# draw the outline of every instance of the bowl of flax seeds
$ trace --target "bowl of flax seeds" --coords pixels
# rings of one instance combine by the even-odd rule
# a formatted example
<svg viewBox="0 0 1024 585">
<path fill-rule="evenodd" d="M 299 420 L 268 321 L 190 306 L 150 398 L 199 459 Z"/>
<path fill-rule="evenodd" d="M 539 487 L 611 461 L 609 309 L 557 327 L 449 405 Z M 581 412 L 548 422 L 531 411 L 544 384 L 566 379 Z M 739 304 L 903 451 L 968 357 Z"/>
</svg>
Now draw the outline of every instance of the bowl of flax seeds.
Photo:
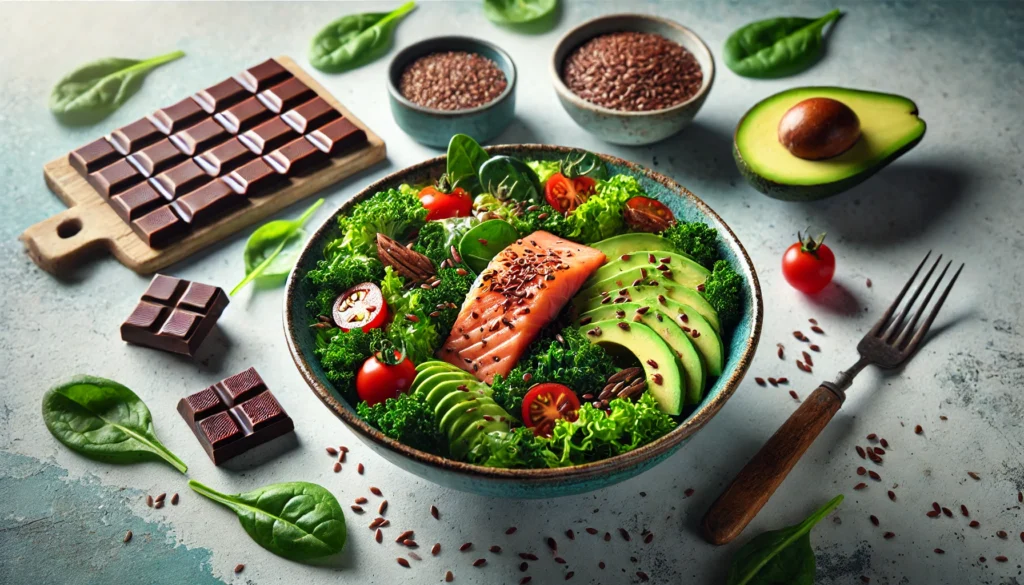
<svg viewBox="0 0 1024 585">
<path fill-rule="evenodd" d="M 446 147 L 453 133 L 467 134 L 482 144 L 500 134 L 514 118 L 516 71 L 514 64 L 506 52 L 489 42 L 468 37 L 446 36 L 427 39 L 406 47 L 395 56 L 389 68 L 388 86 L 391 109 L 397 124 L 414 139 L 429 146 Z"/>
<path fill-rule="evenodd" d="M 564 109 L 581 127 L 605 141 L 617 144 L 638 145 L 657 142 L 677 133 L 692 121 L 706 99 L 714 80 L 714 59 L 706 44 L 690 29 L 667 19 L 639 14 L 621 14 L 600 17 L 586 22 L 570 31 L 557 43 L 551 62 L 551 73 L 555 90 Z"/>
</svg>

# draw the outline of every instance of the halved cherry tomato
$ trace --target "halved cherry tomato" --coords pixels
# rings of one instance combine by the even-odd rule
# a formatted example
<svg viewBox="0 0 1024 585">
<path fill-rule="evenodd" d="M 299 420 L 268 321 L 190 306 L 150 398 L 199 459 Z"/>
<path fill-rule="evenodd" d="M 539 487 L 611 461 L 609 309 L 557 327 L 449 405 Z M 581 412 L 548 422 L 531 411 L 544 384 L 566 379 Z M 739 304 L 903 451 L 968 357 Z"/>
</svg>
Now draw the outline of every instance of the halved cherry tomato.
<svg viewBox="0 0 1024 585">
<path fill-rule="evenodd" d="M 356 380 L 356 386 L 358 397 L 371 406 L 385 401 L 390 398 L 395 398 L 401 393 L 408 391 L 416 375 L 415 365 L 402 352 L 394 348 L 393 344 L 387 343 L 379 347 L 372 357 L 367 359 L 357 373 Z"/>
<path fill-rule="evenodd" d="M 420 203 L 428 210 L 427 221 L 446 219 L 453 217 L 468 217 L 471 213 L 472 199 L 466 190 L 460 187 L 454 187 L 449 194 L 434 186 L 429 186 L 422 189 L 419 194 Z"/>
<path fill-rule="evenodd" d="M 353 286 L 340 295 L 334 303 L 332 314 L 335 324 L 345 332 L 359 328 L 365 332 L 383 326 L 387 318 L 388 309 L 380 288 L 374 283 L 367 282 Z"/>
<path fill-rule="evenodd" d="M 559 172 L 550 176 L 545 185 L 545 198 L 549 205 L 563 213 L 569 213 L 585 201 L 594 192 L 595 180 L 586 176 L 580 176 L 571 179 Z"/>
<path fill-rule="evenodd" d="M 824 233 L 816 240 L 809 235 L 805 237 L 798 232 L 798 242 L 791 245 L 784 254 L 782 261 L 782 269 L 784 277 L 791 286 L 807 294 L 813 294 L 822 290 L 830 283 L 834 274 L 836 261 L 833 253 L 829 247 L 823 243 Z"/>
<path fill-rule="evenodd" d="M 576 420 L 580 404 L 576 394 L 569 388 L 561 384 L 553 383 L 541 383 L 533 386 L 524 397 L 522 408 L 522 417 L 525 425 L 533 428 L 535 435 L 550 436 L 556 422 L 561 419 Z"/>
<path fill-rule="evenodd" d="M 655 199 L 642 196 L 636 196 L 627 201 L 624 216 L 627 224 L 632 230 L 656 233 L 663 231 L 677 222 L 674 215 L 666 205 Z"/>
</svg>

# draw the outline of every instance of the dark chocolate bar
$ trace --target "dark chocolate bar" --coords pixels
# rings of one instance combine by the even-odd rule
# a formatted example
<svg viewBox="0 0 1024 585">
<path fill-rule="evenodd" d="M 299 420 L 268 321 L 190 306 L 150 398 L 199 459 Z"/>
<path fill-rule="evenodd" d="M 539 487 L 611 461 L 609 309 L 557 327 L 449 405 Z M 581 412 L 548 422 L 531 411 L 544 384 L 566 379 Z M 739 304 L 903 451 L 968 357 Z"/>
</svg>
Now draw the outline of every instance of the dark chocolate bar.
<svg viewBox="0 0 1024 585">
<path fill-rule="evenodd" d="M 132 313 L 121 326 L 121 336 L 124 341 L 156 349 L 192 356 L 211 331 L 229 301 L 223 290 L 218 287 L 157 274 Z M 164 210 L 170 211 L 170 207 L 164 206 L 144 218 Z"/>
<path fill-rule="evenodd" d="M 177 409 L 216 466 L 232 458 L 294 430 L 294 424 L 253 367 L 240 373 L 225 379 L 199 392 L 187 396 L 179 401 Z"/>
<path fill-rule="evenodd" d="M 330 163 L 330 159 L 367 144 L 366 134 L 331 105 L 329 96 L 320 96 L 274 59 L 270 59 L 112 132 L 108 137 L 97 139 L 67 155 L 70 163 L 149 247 L 159 248 L 171 245 L 197 227 L 214 223 L 240 207 L 248 205 L 247 197 L 271 195 L 290 183 L 290 177 L 313 171 Z"/>
</svg>

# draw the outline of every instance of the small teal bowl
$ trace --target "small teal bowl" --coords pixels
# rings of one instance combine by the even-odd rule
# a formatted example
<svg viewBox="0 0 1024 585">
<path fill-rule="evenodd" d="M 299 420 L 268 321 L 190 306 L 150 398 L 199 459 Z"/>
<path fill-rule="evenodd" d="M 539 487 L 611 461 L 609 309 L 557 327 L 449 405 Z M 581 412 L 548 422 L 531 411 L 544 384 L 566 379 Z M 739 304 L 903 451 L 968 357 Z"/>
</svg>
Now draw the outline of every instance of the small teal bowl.
<svg viewBox="0 0 1024 585">
<path fill-rule="evenodd" d="M 325 244 L 341 235 L 336 217 L 349 213 L 354 205 L 380 191 L 396 187 L 403 183 L 415 184 L 433 181 L 445 171 L 446 156 L 436 157 L 391 174 L 369 186 L 343 205 L 318 228 L 306 244 L 288 280 L 284 302 L 284 327 L 288 346 L 299 372 L 318 398 L 378 455 L 409 472 L 446 487 L 487 496 L 506 498 L 548 498 L 576 494 L 607 487 L 635 476 L 663 461 L 675 452 L 716 414 L 735 391 L 752 361 L 761 331 L 763 307 L 758 280 L 751 260 L 734 233 L 702 200 L 674 181 L 658 173 L 615 157 L 600 155 L 612 173 L 634 175 L 647 192 L 668 205 L 679 220 L 704 222 L 716 228 L 720 234 L 719 253 L 743 276 L 744 313 L 740 322 L 723 341 L 729 351 L 724 370 L 704 399 L 676 428 L 662 438 L 628 453 L 592 463 L 560 469 L 494 469 L 452 460 L 417 450 L 387 437 L 366 423 L 328 381 L 314 352 L 314 335 L 310 325 L 318 317 L 306 307 L 314 289 L 304 276 L 322 259 Z M 539 160 L 561 160 L 572 150 L 566 147 L 542 145 L 504 145 L 485 148 L 491 155 L 502 154 Z"/>
<path fill-rule="evenodd" d="M 418 142 L 432 147 L 445 148 L 454 134 L 467 134 L 480 143 L 485 143 L 500 134 L 514 120 L 515 108 L 516 68 L 511 58 L 506 52 L 490 42 L 469 37 L 457 36 L 441 36 L 427 39 L 406 47 L 396 55 L 389 66 L 388 87 L 391 110 L 397 125 Z M 445 51 L 462 51 L 479 54 L 494 61 L 506 77 L 507 85 L 504 91 L 492 101 L 475 108 L 451 111 L 428 108 L 414 103 L 404 97 L 399 90 L 401 76 L 407 67 L 418 58 L 434 53 Z"/>
</svg>

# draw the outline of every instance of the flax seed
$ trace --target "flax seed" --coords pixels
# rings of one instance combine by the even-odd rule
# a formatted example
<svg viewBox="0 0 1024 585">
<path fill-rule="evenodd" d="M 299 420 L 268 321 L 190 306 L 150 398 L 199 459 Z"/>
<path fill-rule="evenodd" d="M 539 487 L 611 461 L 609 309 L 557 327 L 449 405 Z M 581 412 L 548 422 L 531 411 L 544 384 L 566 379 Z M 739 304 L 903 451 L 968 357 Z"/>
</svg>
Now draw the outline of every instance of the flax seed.
<svg viewBox="0 0 1024 585">
<path fill-rule="evenodd" d="M 151 508 L 153 507 L 153 502 L 154 504 L 153 498 L 151 495 L 147 495 L 146 498 L 146 505 Z"/>
<path fill-rule="evenodd" d="M 759 377 L 755 377 L 755 382 L 760 386 L 766 386 L 766 383 L 764 379 Z"/>
<path fill-rule="evenodd" d="M 353 504 L 350 507 L 354 513 L 360 513 L 360 514 L 364 512 L 364 510 L 361 506 Z"/>
<path fill-rule="evenodd" d="M 977 528 L 980 527 L 980 522 L 979 522 L 976 520 L 972 520 L 969 524 L 969 526 L 973 528 Z"/>
<path fill-rule="evenodd" d="M 245 566 L 245 565 L 240 563 L 235 566 L 234 571 L 235 575 L 240 573 L 244 570 Z"/>
<path fill-rule="evenodd" d="M 883 534 L 883 538 L 888 539 L 886 540 L 891 539 L 895 537 L 895 533 L 891 532 L 886 532 Z"/>
<path fill-rule="evenodd" d="M 462 545 L 459 547 L 460 552 L 464 552 L 469 550 L 472 546 L 472 542 L 467 542 Z"/>
<path fill-rule="evenodd" d="M 493 101 L 506 90 L 507 84 L 506 76 L 493 60 L 479 54 L 461 51 L 449 51 L 430 54 L 413 61 L 401 74 L 399 89 L 403 97 L 421 106 L 437 110 L 449 111 L 471 109 Z"/>
<path fill-rule="evenodd" d="M 397 557 L 396 561 L 399 565 L 405 568 L 410 568 L 410 563 L 406 559 L 402 557 Z"/>
<path fill-rule="evenodd" d="M 970 471 L 966 473 L 973 479 L 976 480 L 980 480 L 980 476 L 976 472 Z"/>
<path fill-rule="evenodd" d="M 857 484 L 852 488 L 855 490 L 862 490 L 866 488 L 867 484 L 862 482 Z"/>
<path fill-rule="evenodd" d="M 380 528 L 377 528 L 375 534 L 375 539 L 377 543 L 382 543 L 383 534 Z"/>
<path fill-rule="evenodd" d="M 997 562 L 1003 563 L 1008 561 L 1008 557 L 1001 555 L 994 557 Z"/>
<path fill-rule="evenodd" d="M 327 455 L 328 454 L 332 456 L 337 456 L 339 451 L 335 448 L 330 446 L 326 448 Z"/>
<path fill-rule="evenodd" d="M 961 512 L 963 516 L 968 517 L 969 517 L 969 512 L 966 506 L 962 504 L 961 505 Z"/>
<path fill-rule="evenodd" d="M 1001 539 L 1007 539 L 1008 535 L 1006 531 L 1002 530 L 996 531 L 996 535 Z"/>
<path fill-rule="evenodd" d="M 888 496 L 891 501 L 895 501 L 896 499 L 896 495 L 894 491 L 890 490 L 887 493 Z"/>
<path fill-rule="evenodd" d="M 878 518 L 874 515 L 871 515 L 870 518 L 871 523 L 875 526 L 879 526 L 880 523 Z"/>
<path fill-rule="evenodd" d="M 372 494 L 376 496 L 380 497 L 382 496 L 382 492 L 379 488 L 371 486 L 369 489 Z"/>
<path fill-rule="evenodd" d="M 479 558 L 473 562 L 473 566 L 476 567 L 480 567 L 484 566 L 487 562 L 488 561 L 484 558 Z"/>
<path fill-rule="evenodd" d="M 630 534 L 623 528 L 618 528 L 620 535 L 625 541 L 629 542 L 631 539 Z"/>
<path fill-rule="evenodd" d="M 447 570 L 445 576 L 445 582 L 451 583 L 454 579 L 454 576 L 452 572 L 453 571 Z"/>
<path fill-rule="evenodd" d="M 179 495 L 178 493 L 174 493 L 170 499 L 171 505 L 177 505 L 179 501 Z"/>
<path fill-rule="evenodd" d="M 123 543 L 127 543 L 131 540 L 133 536 L 133 532 L 130 530 L 128 530 L 123 538 Z"/>
</svg>

